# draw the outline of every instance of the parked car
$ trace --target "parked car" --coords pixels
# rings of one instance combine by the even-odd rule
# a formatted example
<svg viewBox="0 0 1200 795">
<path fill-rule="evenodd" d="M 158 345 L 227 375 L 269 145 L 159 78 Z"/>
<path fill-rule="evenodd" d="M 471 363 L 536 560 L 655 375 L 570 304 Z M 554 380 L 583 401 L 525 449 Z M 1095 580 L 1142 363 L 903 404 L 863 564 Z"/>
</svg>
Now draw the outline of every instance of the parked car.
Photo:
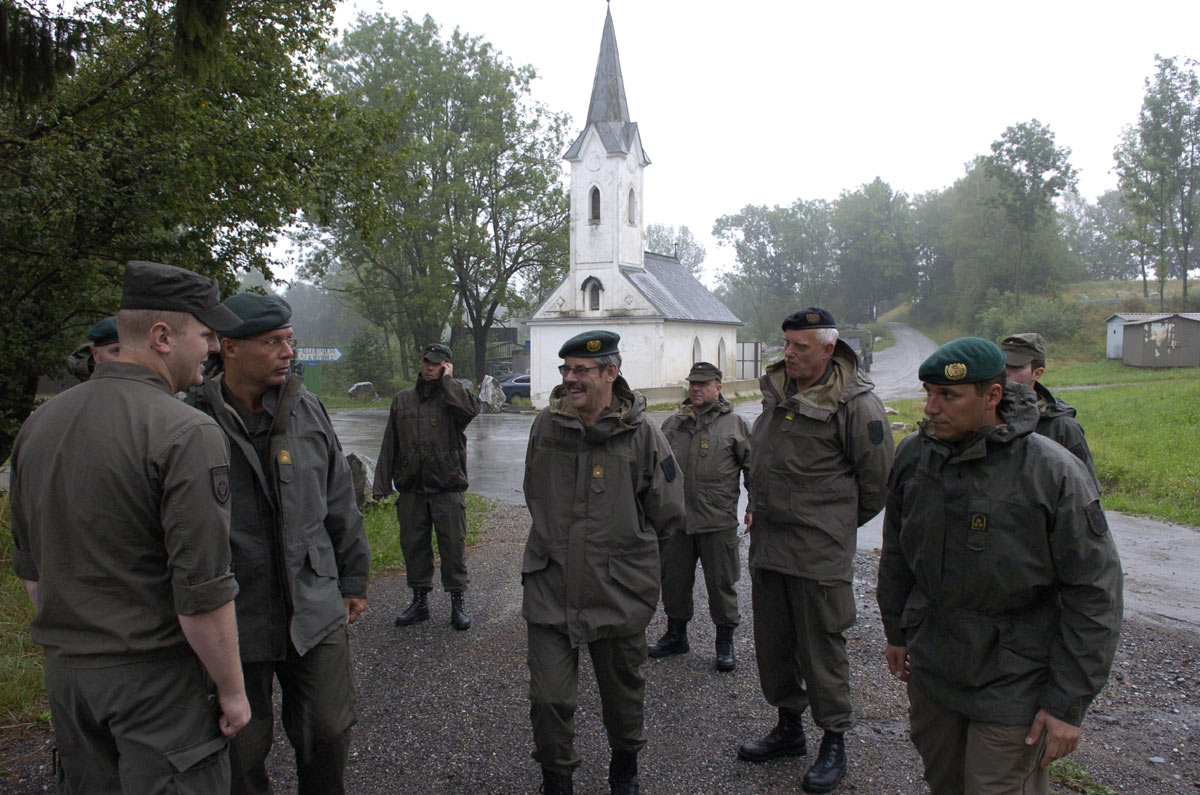
<svg viewBox="0 0 1200 795">
<path fill-rule="evenodd" d="M 497 379 L 504 393 L 506 402 L 511 403 L 514 397 L 530 398 L 530 375 L 526 373 L 510 373 L 501 376 Z"/>
</svg>

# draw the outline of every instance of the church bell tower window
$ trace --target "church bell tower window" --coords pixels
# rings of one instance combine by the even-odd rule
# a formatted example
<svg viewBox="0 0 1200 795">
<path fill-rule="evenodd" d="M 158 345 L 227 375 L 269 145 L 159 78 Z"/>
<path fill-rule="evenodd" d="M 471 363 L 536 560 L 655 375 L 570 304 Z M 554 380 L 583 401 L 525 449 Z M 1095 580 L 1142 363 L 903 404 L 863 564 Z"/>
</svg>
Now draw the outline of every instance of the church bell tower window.
<svg viewBox="0 0 1200 795">
<path fill-rule="evenodd" d="M 601 220 L 600 207 L 600 192 L 598 187 L 592 186 L 590 193 L 590 199 L 589 204 L 590 208 L 589 215 L 589 221 L 594 224 L 598 224 Z"/>
</svg>

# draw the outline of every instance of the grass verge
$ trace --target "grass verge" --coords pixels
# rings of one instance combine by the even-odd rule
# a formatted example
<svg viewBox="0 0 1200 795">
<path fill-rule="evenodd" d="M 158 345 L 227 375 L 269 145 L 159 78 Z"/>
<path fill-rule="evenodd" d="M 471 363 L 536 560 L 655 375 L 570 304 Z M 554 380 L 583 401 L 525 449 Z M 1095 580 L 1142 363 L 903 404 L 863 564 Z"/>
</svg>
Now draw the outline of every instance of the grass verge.
<svg viewBox="0 0 1200 795">
<path fill-rule="evenodd" d="M 1096 361 L 1068 362 L 1060 363 L 1050 360 L 1045 374 L 1041 380 L 1051 389 L 1061 386 L 1103 385 L 1188 380 L 1200 380 L 1200 368 L 1147 368 L 1128 366 L 1116 359 L 1103 359 Z"/>
<path fill-rule="evenodd" d="M 1054 761 L 1051 765 L 1049 770 L 1051 782 L 1062 786 L 1073 792 L 1084 793 L 1084 795 L 1119 795 L 1116 791 L 1098 783 L 1074 761 L 1066 758 Z"/>
<path fill-rule="evenodd" d="M 385 499 L 367 505 L 364 515 L 365 526 L 371 551 L 371 573 L 375 575 L 399 572 L 406 568 L 400 542 L 398 518 L 395 509 L 395 494 Z M 467 546 L 477 543 L 484 530 L 484 523 L 493 503 L 472 493 L 466 493 Z M 437 553 L 436 534 L 433 535 L 433 548 Z"/>
</svg>

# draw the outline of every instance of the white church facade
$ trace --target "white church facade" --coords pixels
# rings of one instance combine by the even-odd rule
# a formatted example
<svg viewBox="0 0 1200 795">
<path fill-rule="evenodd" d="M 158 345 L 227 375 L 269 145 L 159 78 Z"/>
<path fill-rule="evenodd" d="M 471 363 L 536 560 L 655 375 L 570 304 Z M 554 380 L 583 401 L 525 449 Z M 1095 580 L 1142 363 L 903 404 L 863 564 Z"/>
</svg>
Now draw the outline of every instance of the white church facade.
<svg viewBox="0 0 1200 795">
<path fill-rule="evenodd" d="M 744 324 L 674 258 L 644 251 L 644 171 L 650 161 L 642 146 L 638 125 L 630 121 L 611 12 L 607 13 L 586 125 L 564 156 L 570 164 L 570 266 L 566 277 L 529 318 L 531 395 L 534 406 L 545 407 L 552 389 L 561 382 L 557 352 L 564 341 L 585 330 L 601 327 L 621 335 L 622 374 L 634 389 L 680 384 L 695 361 L 710 361 L 731 375 L 735 367 L 737 327 Z"/>
</svg>

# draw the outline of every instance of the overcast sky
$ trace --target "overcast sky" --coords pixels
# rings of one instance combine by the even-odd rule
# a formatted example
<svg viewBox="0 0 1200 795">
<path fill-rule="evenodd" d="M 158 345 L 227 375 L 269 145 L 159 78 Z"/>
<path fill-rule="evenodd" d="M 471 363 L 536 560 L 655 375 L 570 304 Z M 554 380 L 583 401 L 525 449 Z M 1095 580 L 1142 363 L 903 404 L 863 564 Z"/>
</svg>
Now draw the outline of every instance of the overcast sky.
<svg viewBox="0 0 1200 795">
<path fill-rule="evenodd" d="M 1111 156 L 1123 128 L 1135 121 L 1156 53 L 1183 58 L 1200 56 L 1200 4 L 1191 0 L 1096 1 L 1014 0 L 1005 3 L 943 2 L 802 2 L 779 0 L 612 0 L 612 11 L 630 112 L 651 161 L 645 180 L 646 222 L 687 225 L 708 249 L 707 280 L 734 261 L 729 248 L 718 248 L 710 233 L 715 219 L 750 204 L 787 204 L 797 199 L 833 199 L 878 177 L 910 195 L 947 187 L 1011 125 L 1036 118 L 1051 128 L 1060 146 L 1070 147 L 1082 195 L 1090 201 L 1115 185 Z M 535 66 L 534 98 L 574 117 L 573 137 L 586 115 L 605 14 L 605 0 L 360 0 L 341 4 L 337 18 L 340 28 L 352 23 L 357 9 L 433 17 L 447 35 L 454 27 L 487 40 L 515 63 Z"/>
</svg>

